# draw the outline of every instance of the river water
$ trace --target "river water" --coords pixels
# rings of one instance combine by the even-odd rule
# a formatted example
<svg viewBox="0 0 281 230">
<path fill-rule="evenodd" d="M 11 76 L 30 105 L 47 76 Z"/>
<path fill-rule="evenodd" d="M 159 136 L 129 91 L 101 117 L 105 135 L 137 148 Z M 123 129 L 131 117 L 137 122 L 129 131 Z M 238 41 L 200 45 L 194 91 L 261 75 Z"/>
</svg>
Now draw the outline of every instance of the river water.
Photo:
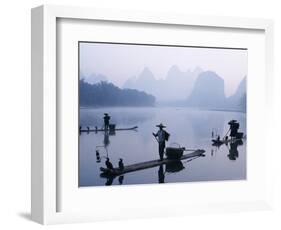
<svg viewBox="0 0 281 230">
<path fill-rule="evenodd" d="M 79 187 L 88 186 L 142 184 L 146 184 L 164 182 L 166 183 L 173 182 L 215 181 L 220 180 L 241 180 L 246 179 L 246 140 L 240 143 L 225 145 L 218 147 L 212 145 L 212 130 L 214 135 L 219 134 L 222 138 L 229 128 L 228 122 L 233 119 L 237 120 L 240 124 L 240 131 L 246 133 L 246 113 L 223 111 L 209 111 L 178 107 L 129 108 L 110 107 L 106 108 L 80 108 L 80 125 L 84 128 L 88 126 L 91 128 L 103 126 L 103 114 L 108 112 L 111 117 L 110 123 L 116 124 L 116 128 L 125 128 L 138 126 L 138 129 L 134 131 L 117 131 L 114 133 L 97 132 L 81 133 L 79 138 Z M 152 134 L 159 129 L 155 126 L 161 122 L 168 127 L 166 129 L 170 134 L 170 138 L 166 146 L 178 144 L 189 149 L 205 149 L 205 157 L 200 157 L 190 161 L 185 160 L 181 163 L 152 168 L 134 172 L 128 173 L 123 176 L 114 178 L 105 178 L 100 176 L 100 166 L 104 167 L 105 157 L 109 157 L 114 166 L 118 165 L 119 158 L 123 159 L 125 165 L 142 162 L 159 158 L 158 149 L 158 145 Z M 101 161 L 97 161 L 96 154 L 96 150 L 100 151 Z"/>
</svg>

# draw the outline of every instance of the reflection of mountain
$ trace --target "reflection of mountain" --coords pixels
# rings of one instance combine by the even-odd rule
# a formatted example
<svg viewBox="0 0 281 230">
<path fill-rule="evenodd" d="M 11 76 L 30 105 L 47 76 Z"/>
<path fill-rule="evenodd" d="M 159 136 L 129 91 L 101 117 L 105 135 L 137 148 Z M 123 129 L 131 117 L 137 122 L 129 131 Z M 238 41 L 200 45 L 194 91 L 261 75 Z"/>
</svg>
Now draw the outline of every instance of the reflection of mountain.
<svg viewBox="0 0 281 230">
<path fill-rule="evenodd" d="M 144 91 L 153 95 L 157 98 L 158 101 L 169 101 L 184 100 L 190 93 L 192 89 L 195 80 L 197 76 L 202 70 L 200 68 L 196 68 L 193 72 L 189 70 L 185 72 L 181 71 L 178 67 L 174 65 L 169 70 L 165 78 L 166 79 L 161 79 L 157 80 L 151 71 L 146 67 L 137 77 L 133 77 L 127 80 L 123 86 L 123 88 L 137 89 Z"/>
<path fill-rule="evenodd" d="M 102 82 L 95 84 L 90 84 L 86 82 L 82 79 L 79 84 L 80 90 L 79 89 L 80 96 L 79 101 L 80 99 L 80 106 L 154 106 L 155 101 L 155 97 L 146 93 L 137 90 L 127 89 L 121 89 L 112 84 L 113 83 Z"/>
<path fill-rule="evenodd" d="M 211 133 L 213 130 L 216 134 L 221 135 L 225 133 L 224 126 L 225 121 L 226 119 L 226 115 L 222 113 L 219 112 L 203 113 L 199 111 L 197 113 L 191 114 L 188 118 L 190 123 L 192 127 L 193 133 L 195 140 L 202 138 L 208 139 L 211 137 Z M 208 130 L 208 132 L 205 131 Z"/>
</svg>

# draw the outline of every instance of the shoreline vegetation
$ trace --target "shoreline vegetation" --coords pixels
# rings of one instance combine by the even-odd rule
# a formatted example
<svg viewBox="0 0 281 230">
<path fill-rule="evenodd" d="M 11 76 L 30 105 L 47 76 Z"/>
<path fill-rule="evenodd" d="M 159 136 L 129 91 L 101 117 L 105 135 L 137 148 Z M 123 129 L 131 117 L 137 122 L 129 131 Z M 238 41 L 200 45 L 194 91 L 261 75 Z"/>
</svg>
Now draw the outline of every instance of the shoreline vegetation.
<svg viewBox="0 0 281 230">
<path fill-rule="evenodd" d="M 79 83 L 79 97 L 80 95 L 79 101 L 80 105 L 85 106 L 97 106 L 101 107 L 108 106 L 146 106 L 151 107 L 155 105 L 156 98 L 152 95 L 145 92 L 133 89 L 121 89 L 113 84 L 105 81 L 100 82 L 95 84 L 91 84 L 82 79 Z"/>
</svg>

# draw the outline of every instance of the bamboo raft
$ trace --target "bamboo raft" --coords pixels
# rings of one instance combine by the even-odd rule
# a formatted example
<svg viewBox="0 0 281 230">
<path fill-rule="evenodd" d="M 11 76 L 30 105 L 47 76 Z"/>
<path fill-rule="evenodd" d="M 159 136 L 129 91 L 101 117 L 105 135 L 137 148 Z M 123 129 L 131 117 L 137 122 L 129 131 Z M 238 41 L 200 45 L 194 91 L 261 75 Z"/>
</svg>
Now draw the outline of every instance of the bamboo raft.
<svg viewBox="0 0 281 230">
<path fill-rule="evenodd" d="M 80 132 L 93 132 L 104 131 L 102 132 L 107 131 L 122 131 L 131 130 L 135 130 L 139 127 L 137 126 L 133 126 L 135 127 L 127 128 L 117 128 L 110 130 L 112 129 L 106 129 L 108 130 L 102 129 L 97 129 L 99 128 L 95 129 L 88 129 L 90 130 L 86 129 L 81 129 Z"/>
<path fill-rule="evenodd" d="M 165 164 L 179 161 L 196 157 L 200 157 L 200 156 L 204 157 L 205 156 L 204 154 L 205 150 L 202 150 L 198 149 L 191 153 L 182 155 L 182 157 L 178 159 L 171 159 L 165 158 L 162 160 L 155 160 L 143 162 L 125 166 L 123 170 L 121 170 L 118 168 L 109 169 L 102 167 L 100 169 L 101 173 L 102 172 L 100 176 L 104 177 L 113 176 L 117 176 L 122 175 L 126 173 L 142 170 L 146 169 L 151 168 Z"/>
</svg>

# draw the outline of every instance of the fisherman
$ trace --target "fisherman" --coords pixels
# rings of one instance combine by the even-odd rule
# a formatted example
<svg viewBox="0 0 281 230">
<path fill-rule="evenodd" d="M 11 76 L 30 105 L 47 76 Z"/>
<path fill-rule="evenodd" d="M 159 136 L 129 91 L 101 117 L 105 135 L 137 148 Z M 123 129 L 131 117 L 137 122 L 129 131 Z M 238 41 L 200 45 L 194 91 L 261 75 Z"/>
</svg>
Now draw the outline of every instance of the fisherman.
<svg viewBox="0 0 281 230">
<path fill-rule="evenodd" d="M 231 121 L 227 123 L 230 125 L 230 135 L 231 139 L 235 138 L 237 135 L 239 127 L 239 123 L 235 120 L 231 120 Z"/>
<path fill-rule="evenodd" d="M 159 152 L 160 160 L 162 161 L 163 159 L 165 147 L 165 142 L 168 141 L 170 134 L 163 129 L 164 128 L 166 128 L 166 126 L 165 126 L 161 123 L 158 125 L 155 126 L 160 128 L 159 129 L 157 133 L 152 133 L 155 138 L 157 137 L 157 139 L 159 146 Z"/>
<path fill-rule="evenodd" d="M 103 116 L 104 122 L 104 128 L 106 131 L 109 127 L 110 115 L 109 117 L 108 113 L 104 113 L 104 118 Z"/>
<path fill-rule="evenodd" d="M 90 130 L 89 126 L 87 126 L 87 132 L 91 131 Z"/>
<path fill-rule="evenodd" d="M 118 163 L 119 167 L 119 168 L 122 172 L 124 169 L 124 165 L 123 160 L 124 159 L 120 158 Z"/>
<path fill-rule="evenodd" d="M 113 168 L 113 166 L 108 157 L 107 157 L 105 162 L 107 169 L 112 170 Z"/>
</svg>

